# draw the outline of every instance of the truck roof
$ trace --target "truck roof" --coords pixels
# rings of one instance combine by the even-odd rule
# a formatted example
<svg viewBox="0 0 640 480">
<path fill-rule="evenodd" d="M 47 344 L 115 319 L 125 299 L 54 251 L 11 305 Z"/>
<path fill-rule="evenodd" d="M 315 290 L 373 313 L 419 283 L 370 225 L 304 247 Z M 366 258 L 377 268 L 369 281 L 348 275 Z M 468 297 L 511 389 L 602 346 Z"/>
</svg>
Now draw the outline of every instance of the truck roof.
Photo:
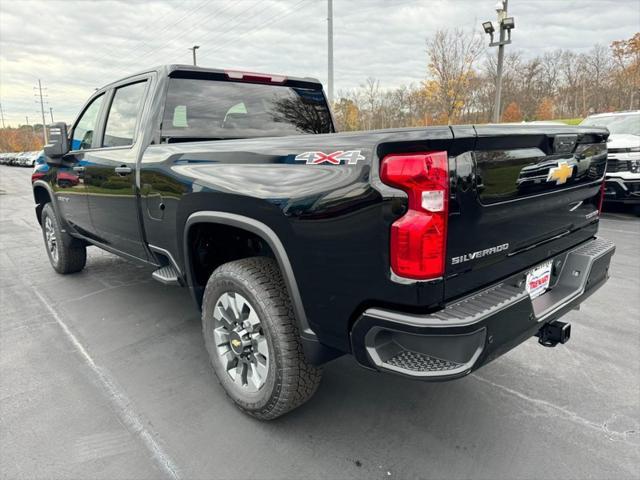
<svg viewBox="0 0 640 480">
<path fill-rule="evenodd" d="M 589 116 L 585 118 L 596 118 L 605 117 L 616 116 L 620 116 L 640 114 L 640 110 L 627 110 L 625 111 L 606 112 L 595 114 L 589 115 Z"/>
<path fill-rule="evenodd" d="M 118 83 L 124 79 L 155 71 L 160 75 L 168 76 L 177 71 L 190 72 L 221 74 L 225 74 L 229 72 L 239 72 L 243 70 L 235 69 L 226 69 L 202 67 L 198 66 L 181 64 L 165 64 L 139 71 L 118 79 L 100 88 L 100 90 L 107 88 L 114 83 Z M 295 77 L 287 75 L 279 75 L 249 71 L 243 72 L 256 75 L 284 77 L 287 80 L 301 82 L 320 84 L 322 83 L 318 79 L 311 77 Z"/>
</svg>

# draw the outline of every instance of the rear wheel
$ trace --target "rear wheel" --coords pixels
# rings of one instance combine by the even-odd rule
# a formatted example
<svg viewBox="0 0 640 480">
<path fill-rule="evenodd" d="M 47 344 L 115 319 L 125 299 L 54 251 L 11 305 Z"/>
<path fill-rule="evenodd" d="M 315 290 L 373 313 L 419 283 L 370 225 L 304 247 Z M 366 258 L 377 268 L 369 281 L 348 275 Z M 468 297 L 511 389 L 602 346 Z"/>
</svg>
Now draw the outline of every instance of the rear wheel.
<svg viewBox="0 0 640 480">
<path fill-rule="evenodd" d="M 86 246 L 80 241 L 72 237 L 61 229 L 60 224 L 51 203 L 47 203 L 42 210 L 42 226 L 43 236 L 48 256 L 51 264 L 55 271 L 61 274 L 75 273 L 81 271 L 84 267 L 86 263 Z"/>
<path fill-rule="evenodd" d="M 321 369 L 310 364 L 304 356 L 294 315 L 285 284 L 275 261 L 269 258 L 255 257 L 226 263 L 215 270 L 208 281 L 203 299 L 202 320 L 205 342 L 215 374 L 228 395 L 241 410 L 257 418 L 265 420 L 276 418 L 306 402 L 316 390 L 321 378 Z"/>
</svg>

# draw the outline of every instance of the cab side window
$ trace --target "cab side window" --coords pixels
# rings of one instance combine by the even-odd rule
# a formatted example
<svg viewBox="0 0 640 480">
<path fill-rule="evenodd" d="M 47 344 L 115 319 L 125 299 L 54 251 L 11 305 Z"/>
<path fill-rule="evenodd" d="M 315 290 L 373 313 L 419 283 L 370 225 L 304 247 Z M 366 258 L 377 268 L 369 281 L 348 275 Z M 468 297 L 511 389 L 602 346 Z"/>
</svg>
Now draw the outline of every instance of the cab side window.
<svg viewBox="0 0 640 480">
<path fill-rule="evenodd" d="M 71 150 L 81 150 L 91 148 L 93 139 L 93 135 L 98 123 L 98 117 L 104 98 L 104 94 L 102 94 L 95 98 L 85 110 L 74 129 L 71 144 Z"/>
<path fill-rule="evenodd" d="M 115 147 L 132 145 L 134 140 L 134 135 L 139 114 L 142 108 L 146 86 L 146 81 L 144 81 L 120 87 L 116 89 L 108 115 L 103 143 L 103 147 Z"/>
</svg>

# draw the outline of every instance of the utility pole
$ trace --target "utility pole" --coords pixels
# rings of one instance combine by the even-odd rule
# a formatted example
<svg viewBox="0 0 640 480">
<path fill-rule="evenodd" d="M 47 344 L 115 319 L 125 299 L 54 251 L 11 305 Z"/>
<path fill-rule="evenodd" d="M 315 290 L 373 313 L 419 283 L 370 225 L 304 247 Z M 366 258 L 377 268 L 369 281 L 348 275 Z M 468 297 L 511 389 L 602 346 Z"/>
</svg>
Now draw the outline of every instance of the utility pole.
<svg viewBox="0 0 640 480">
<path fill-rule="evenodd" d="M 52 107 L 49 107 L 50 115 L 52 124 L 53 123 L 54 123 L 53 111 Z"/>
<path fill-rule="evenodd" d="M 193 46 L 188 49 L 192 51 L 193 59 L 193 65 L 195 66 L 197 65 L 196 58 L 196 50 L 200 48 L 200 46 L 196 45 Z"/>
<path fill-rule="evenodd" d="M 1 102 L 0 104 L 0 115 L 2 123 L 2 127 L 3 129 L 5 128 L 5 124 L 3 111 L 2 109 Z"/>
<path fill-rule="evenodd" d="M 38 79 L 38 88 L 37 86 L 38 92 L 39 93 L 35 94 L 39 96 L 39 104 L 40 102 L 42 120 L 43 140 L 45 145 L 48 143 L 46 127 L 46 123 L 44 109 L 44 105 L 42 89 L 41 81 L 42 80 Z"/>
<path fill-rule="evenodd" d="M 334 77 L 333 54 L 333 0 L 328 0 L 328 15 L 327 19 L 328 23 L 328 95 L 330 104 L 332 104 L 334 98 L 333 94 L 334 84 Z"/>
<path fill-rule="evenodd" d="M 501 99 L 502 81 L 504 57 L 504 49 L 506 45 L 511 43 L 511 31 L 515 26 L 514 17 L 507 17 L 508 0 L 499 0 L 496 6 L 498 28 L 499 30 L 499 40 L 494 43 L 494 36 L 495 28 L 491 22 L 483 22 L 483 26 L 485 33 L 489 34 L 491 38 L 489 46 L 491 47 L 498 46 L 498 52 L 496 86 L 496 91 L 493 118 L 493 123 L 499 123 L 501 118 Z"/>
</svg>

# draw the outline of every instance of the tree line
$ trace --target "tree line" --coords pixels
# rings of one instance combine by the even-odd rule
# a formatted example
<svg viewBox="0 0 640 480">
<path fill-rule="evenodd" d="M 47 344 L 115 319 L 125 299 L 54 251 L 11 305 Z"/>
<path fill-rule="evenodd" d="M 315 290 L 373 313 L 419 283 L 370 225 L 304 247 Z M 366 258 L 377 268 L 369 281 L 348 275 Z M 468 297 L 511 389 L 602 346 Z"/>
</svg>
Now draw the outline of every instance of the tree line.
<svg viewBox="0 0 640 480">
<path fill-rule="evenodd" d="M 488 123 L 493 115 L 496 77 L 496 65 L 495 52 L 486 48 L 481 35 L 457 30 L 439 30 L 426 41 L 426 78 L 419 84 L 406 85 L 393 89 L 384 89 L 376 79 L 370 77 L 359 88 L 339 92 L 333 107 L 339 130 L 345 131 L 447 124 Z M 506 122 L 561 119 L 578 119 L 592 113 L 640 108 L 640 32 L 629 39 L 614 41 L 610 46 L 596 45 L 584 54 L 560 48 L 526 60 L 519 52 L 510 52 L 505 57 L 503 79 L 501 121 Z M 0 129 L 0 151 L 5 152 L 38 150 L 42 148 L 42 125 Z"/>
<path fill-rule="evenodd" d="M 33 126 L 27 125 L 23 125 L 16 128 L 9 127 L 0 129 L 0 152 L 15 152 L 34 151 L 41 150 L 43 147 L 42 124 L 37 124 Z"/>
<path fill-rule="evenodd" d="M 466 34 L 460 30 L 440 30 L 426 40 L 426 79 L 417 85 L 408 85 L 393 89 L 383 89 L 377 79 L 369 78 L 358 88 L 340 92 L 334 104 L 334 113 L 340 130 L 358 130 L 446 124 L 485 123 L 490 121 L 493 115 L 496 78 L 496 52 L 486 48 L 482 37 L 476 33 Z M 505 57 L 503 73 L 501 120 L 505 122 L 582 118 L 592 113 L 640 108 L 640 31 L 631 38 L 613 42 L 610 46 L 596 45 L 584 54 L 558 48 L 527 60 L 520 52 L 509 52 Z"/>
</svg>

